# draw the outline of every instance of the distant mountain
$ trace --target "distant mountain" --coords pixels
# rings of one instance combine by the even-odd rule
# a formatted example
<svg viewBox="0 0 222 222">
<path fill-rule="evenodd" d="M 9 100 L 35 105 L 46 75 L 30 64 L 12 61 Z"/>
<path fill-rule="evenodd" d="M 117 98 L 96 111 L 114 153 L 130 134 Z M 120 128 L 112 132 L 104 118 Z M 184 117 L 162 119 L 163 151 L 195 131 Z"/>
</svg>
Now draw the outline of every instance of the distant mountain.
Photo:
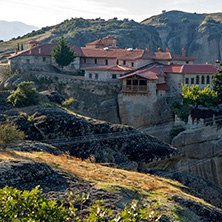
<svg viewBox="0 0 222 222">
<path fill-rule="evenodd" d="M 4 21 L 0 20 L 0 40 L 7 41 L 13 38 L 15 38 L 19 36 L 23 36 L 23 35 L 32 31 L 32 30 L 36 30 L 39 28 L 37 27 L 25 24 L 21 22 L 16 22 L 18 21 L 12 22 Z"/>
<path fill-rule="evenodd" d="M 170 47 L 171 53 L 181 54 L 181 49 L 185 47 L 187 56 L 197 59 L 197 63 L 204 63 L 208 62 L 214 64 L 216 60 L 222 60 L 222 13 L 206 14 L 188 13 L 180 11 L 170 11 L 145 19 L 143 22 L 139 23 L 129 19 L 119 20 L 115 18 L 107 20 L 99 19 L 90 19 L 76 18 L 68 19 L 57 25 L 43 28 L 29 33 L 7 42 L 0 42 L 0 62 L 7 62 L 6 58 L 9 53 L 13 52 L 17 44 L 23 43 L 24 49 L 28 48 L 28 42 L 35 39 L 41 43 L 54 43 L 63 35 L 70 45 L 75 46 L 84 46 L 85 44 L 95 40 L 109 35 L 113 35 L 118 38 L 118 46 L 122 48 L 128 47 L 137 48 L 144 48 L 149 47 L 150 51 L 157 51 L 157 47 L 161 47 L 164 52 L 166 47 Z"/>
</svg>

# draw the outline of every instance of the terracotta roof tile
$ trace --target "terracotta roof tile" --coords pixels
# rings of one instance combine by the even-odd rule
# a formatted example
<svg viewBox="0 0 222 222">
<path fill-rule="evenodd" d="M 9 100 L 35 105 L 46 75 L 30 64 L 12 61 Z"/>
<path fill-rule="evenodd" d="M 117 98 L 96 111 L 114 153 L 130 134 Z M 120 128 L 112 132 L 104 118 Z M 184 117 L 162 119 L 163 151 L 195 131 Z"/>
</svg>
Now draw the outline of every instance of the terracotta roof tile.
<svg viewBox="0 0 222 222">
<path fill-rule="evenodd" d="M 129 71 L 133 71 L 134 69 L 127 67 L 118 65 L 116 66 L 100 66 L 90 67 L 82 68 L 82 70 L 89 70 L 104 71 L 121 71 L 125 72 Z"/>
<path fill-rule="evenodd" d="M 144 67 L 133 72 L 128 74 L 121 77 L 119 78 L 122 79 L 135 75 L 139 75 L 137 76 L 143 77 L 150 80 L 158 80 L 158 76 L 160 75 L 164 75 L 165 77 L 165 73 L 162 71 L 163 67 L 159 65 L 155 64 L 151 64 L 153 65 L 150 65 L 146 67 Z"/>
<path fill-rule="evenodd" d="M 167 84 L 165 83 L 158 83 L 156 84 L 157 86 L 157 90 L 169 90 L 169 88 Z"/>
<path fill-rule="evenodd" d="M 97 39 L 99 40 L 96 40 L 92 42 L 85 44 L 86 46 L 89 45 L 104 45 L 104 41 L 101 39 Z"/>
<path fill-rule="evenodd" d="M 173 65 L 165 66 L 163 69 L 164 72 L 169 73 L 192 73 L 197 74 L 206 73 L 213 74 L 217 73 L 217 70 L 215 66 L 214 65 L 206 64 L 186 64 L 182 65 L 176 64 L 171 64 Z"/>
<path fill-rule="evenodd" d="M 192 60 L 191 58 L 185 57 L 178 55 L 177 56 L 168 52 L 154 53 L 146 51 L 148 50 L 136 49 L 131 49 L 133 50 L 125 49 L 111 49 L 111 48 L 106 50 L 104 49 L 93 48 L 81 47 L 72 47 L 76 55 L 76 56 L 90 58 L 110 58 L 122 60 L 131 60 L 142 59 L 163 60 L 171 60 L 172 55 L 176 59 L 180 59 L 185 61 Z M 16 54 L 13 54 L 9 59 L 19 55 L 46 55 L 50 56 L 52 48 L 57 44 L 43 44 L 38 46 L 31 49 L 33 51 L 27 50 L 23 51 Z M 103 42 L 104 41 L 100 39 L 88 44 L 95 44 Z M 38 50 L 41 49 L 40 51 Z"/>
</svg>

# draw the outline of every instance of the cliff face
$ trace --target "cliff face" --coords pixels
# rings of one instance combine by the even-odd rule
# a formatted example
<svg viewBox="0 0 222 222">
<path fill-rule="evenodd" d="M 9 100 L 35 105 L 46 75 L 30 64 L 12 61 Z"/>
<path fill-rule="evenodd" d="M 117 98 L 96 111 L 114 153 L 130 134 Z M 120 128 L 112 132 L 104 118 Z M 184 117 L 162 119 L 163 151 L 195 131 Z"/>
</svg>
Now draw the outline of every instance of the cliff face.
<svg viewBox="0 0 222 222">
<path fill-rule="evenodd" d="M 176 164 L 174 169 L 183 172 L 188 172 L 202 177 L 209 180 L 218 185 L 222 186 L 222 138 L 221 140 L 222 129 L 219 129 L 215 126 L 211 126 L 207 127 L 200 128 L 187 130 L 181 133 L 173 139 L 172 144 L 175 147 L 183 153 L 183 158 Z"/>
<path fill-rule="evenodd" d="M 172 11 L 165 13 L 152 17 L 143 21 L 142 24 L 150 25 L 155 27 L 158 33 L 162 43 L 161 47 L 164 49 L 169 46 L 171 51 L 177 54 L 181 54 L 181 48 L 186 47 L 186 56 L 192 57 L 198 60 L 197 63 L 204 63 L 208 62 L 214 64 L 216 60 L 221 60 L 221 56 L 222 48 L 220 42 L 222 37 L 222 33 L 221 14 L 194 14 L 177 11 Z"/>
</svg>

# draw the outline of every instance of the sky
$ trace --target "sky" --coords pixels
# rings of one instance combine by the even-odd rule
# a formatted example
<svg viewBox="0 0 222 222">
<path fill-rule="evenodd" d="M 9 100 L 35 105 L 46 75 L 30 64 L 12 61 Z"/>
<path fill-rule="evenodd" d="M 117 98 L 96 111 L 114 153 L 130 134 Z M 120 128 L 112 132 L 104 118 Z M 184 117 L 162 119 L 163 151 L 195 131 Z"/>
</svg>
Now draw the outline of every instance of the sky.
<svg viewBox="0 0 222 222">
<path fill-rule="evenodd" d="M 222 0 L 151 0 L 81 0 L 0 0 L 0 20 L 11 21 L 19 21 L 29 25 L 33 25 L 39 28 L 47 26 L 55 25 L 62 22 L 67 19 L 79 17 L 86 18 L 98 18 L 109 19 L 115 17 L 119 19 L 129 18 L 139 22 L 154 15 L 160 14 L 164 10 L 168 11 L 175 10 L 186 11 L 184 12 L 209 13 L 222 12 Z"/>
</svg>

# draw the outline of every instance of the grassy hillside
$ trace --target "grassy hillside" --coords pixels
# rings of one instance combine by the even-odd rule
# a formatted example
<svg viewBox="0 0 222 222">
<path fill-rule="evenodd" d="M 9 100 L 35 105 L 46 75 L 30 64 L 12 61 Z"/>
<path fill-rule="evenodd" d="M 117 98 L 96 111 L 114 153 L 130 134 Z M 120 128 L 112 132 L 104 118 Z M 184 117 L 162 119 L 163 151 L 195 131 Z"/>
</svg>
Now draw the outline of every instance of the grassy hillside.
<svg viewBox="0 0 222 222">
<path fill-rule="evenodd" d="M 193 206 L 201 206 L 206 209 L 214 209 L 215 207 L 201 199 L 190 194 L 187 188 L 179 182 L 147 174 L 122 170 L 99 165 L 100 164 L 92 163 L 89 161 L 83 161 L 80 159 L 73 158 L 66 155 L 57 155 L 41 152 L 31 152 L 7 151 L 1 150 L 0 157 L 2 160 L 6 160 L 10 159 L 19 160 L 25 159 L 32 160 L 39 162 L 43 162 L 48 164 L 55 169 L 59 169 L 67 171 L 73 175 L 85 181 L 90 181 L 91 185 L 93 183 L 95 187 L 109 193 L 119 194 L 118 195 L 124 203 L 129 203 L 135 199 L 138 200 L 145 205 L 155 204 L 156 202 L 160 204 L 159 208 L 158 208 L 160 215 L 166 215 L 172 221 L 208 221 L 207 216 L 202 220 L 200 215 L 197 214 L 194 209 L 182 205 L 178 200 L 183 200 L 193 204 Z"/>
<path fill-rule="evenodd" d="M 57 25 L 40 29 L 41 30 L 34 31 L 24 36 L 13 39 L 11 41 L 5 42 L 0 43 L 0 60 L 5 58 L 5 53 L 8 54 L 16 49 L 18 42 L 19 44 L 23 43 L 24 49 L 28 48 L 28 42 L 32 40 L 36 40 L 42 43 L 54 43 L 63 35 L 67 39 L 69 44 L 73 46 L 84 46 L 85 44 L 100 38 L 103 38 L 109 35 L 115 35 L 118 39 L 118 43 L 119 47 L 134 47 L 132 48 L 141 47 L 139 48 L 151 47 L 151 49 L 155 51 L 160 44 L 160 40 L 156 31 L 154 27 L 149 26 L 138 23 L 132 20 L 127 19 L 123 20 L 111 19 L 106 21 L 104 20 L 98 20 L 78 18 L 72 18 L 74 19 L 67 20 Z"/>
</svg>

